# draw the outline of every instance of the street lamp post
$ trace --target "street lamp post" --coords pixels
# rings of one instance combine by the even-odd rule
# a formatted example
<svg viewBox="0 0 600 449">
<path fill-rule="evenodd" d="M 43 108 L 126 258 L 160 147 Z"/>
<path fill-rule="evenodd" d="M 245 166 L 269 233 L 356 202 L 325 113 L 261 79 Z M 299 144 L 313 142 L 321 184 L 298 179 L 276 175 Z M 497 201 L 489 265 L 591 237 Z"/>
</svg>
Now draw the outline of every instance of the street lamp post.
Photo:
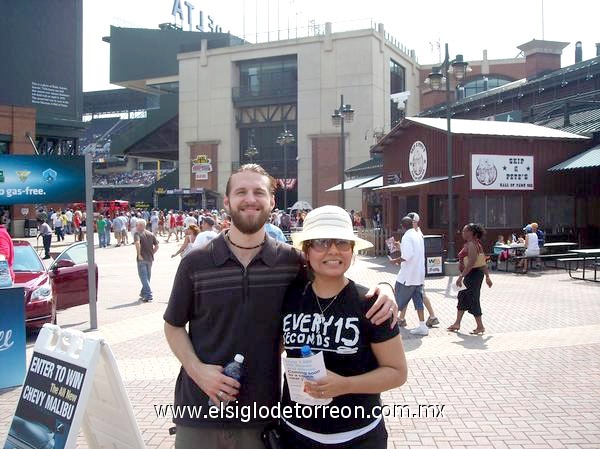
<svg viewBox="0 0 600 449">
<path fill-rule="evenodd" d="M 341 193 L 341 207 L 345 210 L 345 135 L 345 122 L 351 123 L 354 118 L 354 110 L 352 109 L 350 104 L 344 104 L 343 94 L 340 97 L 340 105 L 338 109 L 335 109 L 331 117 L 334 126 L 339 126 L 341 130 L 340 141 L 340 165 Z"/>
<path fill-rule="evenodd" d="M 282 147 L 283 153 L 283 166 L 284 170 L 283 179 L 283 186 L 284 192 L 283 207 L 285 212 L 287 213 L 287 149 L 287 145 L 295 143 L 295 138 L 292 132 L 288 130 L 284 123 L 284 129 L 277 138 L 276 142 Z"/>
<path fill-rule="evenodd" d="M 468 63 L 463 60 L 463 55 L 458 54 L 454 60 L 450 60 L 449 55 L 448 44 L 445 44 L 445 58 L 441 66 L 432 68 L 432 71 L 425 82 L 434 90 L 439 90 L 442 86 L 443 81 L 445 80 L 446 96 L 447 145 L 448 195 L 448 253 L 447 260 L 452 262 L 456 261 L 454 222 L 453 179 L 453 156 L 451 126 L 451 103 L 450 80 L 450 73 L 453 73 L 455 79 L 459 82 L 463 79 L 468 69 Z"/>
</svg>

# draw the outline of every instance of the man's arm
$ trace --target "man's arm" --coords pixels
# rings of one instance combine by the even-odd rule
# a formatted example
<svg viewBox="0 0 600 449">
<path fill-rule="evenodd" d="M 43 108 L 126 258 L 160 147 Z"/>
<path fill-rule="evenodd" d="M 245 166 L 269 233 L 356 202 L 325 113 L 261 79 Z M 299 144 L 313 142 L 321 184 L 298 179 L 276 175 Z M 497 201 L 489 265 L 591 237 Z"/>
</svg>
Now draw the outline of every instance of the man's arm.
<svg viewBox="0 0 600 449">
<path fill-rule="evenodd" d="M 164 324 L 164 330 L 167 341 L 172 351 L 182 365 L 188 375 L 209 397 L 214 404 L 219 404 L 220 401 L 235 401 L 240 387 L 240 383 L 223 374 L 223 367 L 216 365 L 209 365 L 204 363 L 197 357 L 188 334 L 184 327 L 174 326 L 166 322 Z"/>
</svg>

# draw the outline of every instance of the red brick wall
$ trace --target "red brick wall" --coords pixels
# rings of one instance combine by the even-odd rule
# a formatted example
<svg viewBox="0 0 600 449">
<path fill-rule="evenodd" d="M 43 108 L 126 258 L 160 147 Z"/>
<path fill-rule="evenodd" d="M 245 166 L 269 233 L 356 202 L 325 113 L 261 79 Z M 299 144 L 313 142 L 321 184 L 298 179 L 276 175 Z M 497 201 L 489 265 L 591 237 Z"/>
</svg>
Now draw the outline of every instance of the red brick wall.
<svg viewBox="0 0 600 449">
<path fill-rule="evenodd" d="M 30 133 L 31 138 L 35 140 L 36 122 L 36 112 L 35 108 L 0 105 L 0 134 L 4 134 L 12 136 L 12 140 L 9 146 L 9 150 L 10 154 L 34 154 L 34 150 L 25 134 Z"/>
<path fill-rule="evenodd" d="M 218 191 L 218 178 L 217 174 L 218 164 L 218 143 L 212 142 L 198 142 L 190 144 L 190 161 L 184 163 L 189 163 L 191 168 L 192 162 L 198 155 L 206 155 L 211 160 L 213 171 L 208 174 L 208 180 L 196 180 L 196 176 L 195 173 L 191 173 L 190 184 L 191 188 L 203 188 L 215 191 Z"/>
<path fill-rule="evenodd" d="M 312 138 L 312 182 L 313 186 L 312 203 L 313 208 L 328 204 L 337 205 L 341 204 L 341 191 L 335 192 L 325 192 L 331 187 L 340 183 L 340 138 L 336 136 L 321 136 Z"/>
<path fill-rule="evenodd" d="M 541 73 L 552 71 L 560 69 L 561 65 L 561 55 L 542 53 L 538 53 L 530 55 L 526 59 L 526 75 L 528 78 Z"/>
</svg>

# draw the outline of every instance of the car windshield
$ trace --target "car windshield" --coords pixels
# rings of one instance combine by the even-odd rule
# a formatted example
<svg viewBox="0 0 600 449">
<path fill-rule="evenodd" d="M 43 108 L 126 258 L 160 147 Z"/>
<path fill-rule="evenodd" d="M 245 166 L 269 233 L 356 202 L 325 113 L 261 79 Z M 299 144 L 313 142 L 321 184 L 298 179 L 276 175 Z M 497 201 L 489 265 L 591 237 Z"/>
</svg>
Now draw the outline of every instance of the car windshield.
<svg viewBox="0 0 600 449">
<path fill-rule="evenodd" d="M 80 243 L 70 247 L 66 250 L 56 259 L 55 263 L 61 260 L 68 260 L 72 261 L 75 265 L 83 264 L 87 263 L 87 245 L 84 243 Z"/>
<path fill-rule="evenodd" d="M 14 257 L 13 270 L 16 272 L 43 272 L 45 269 L 38 256 L 32 246 L 28 245 L 14 245 Z"/>
</svg>

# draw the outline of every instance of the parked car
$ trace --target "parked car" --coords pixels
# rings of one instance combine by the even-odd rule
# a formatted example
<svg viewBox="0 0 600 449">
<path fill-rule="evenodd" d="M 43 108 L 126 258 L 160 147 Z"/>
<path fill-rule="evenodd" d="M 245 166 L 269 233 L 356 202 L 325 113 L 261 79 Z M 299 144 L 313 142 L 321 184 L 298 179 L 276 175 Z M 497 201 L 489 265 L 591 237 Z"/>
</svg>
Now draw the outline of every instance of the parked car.
<svg viewBox="0 0 600 449">
<path fill-rule="evenodd" d="M 46 323 L 56 323 L 56 311 L 88 303 L 87 242 L 77 242 L 67 248 L 46 269 L 39 255 L 27 240 L 13 240 L 14 246 L 14 258 L 13 269 L 15 273 L 15 286 L 25 288 L 26 327 L 30 329 L 40 328 Z M 98 269 L 96 265 L 96 284 L 98 280 Z"/>
</svg>

